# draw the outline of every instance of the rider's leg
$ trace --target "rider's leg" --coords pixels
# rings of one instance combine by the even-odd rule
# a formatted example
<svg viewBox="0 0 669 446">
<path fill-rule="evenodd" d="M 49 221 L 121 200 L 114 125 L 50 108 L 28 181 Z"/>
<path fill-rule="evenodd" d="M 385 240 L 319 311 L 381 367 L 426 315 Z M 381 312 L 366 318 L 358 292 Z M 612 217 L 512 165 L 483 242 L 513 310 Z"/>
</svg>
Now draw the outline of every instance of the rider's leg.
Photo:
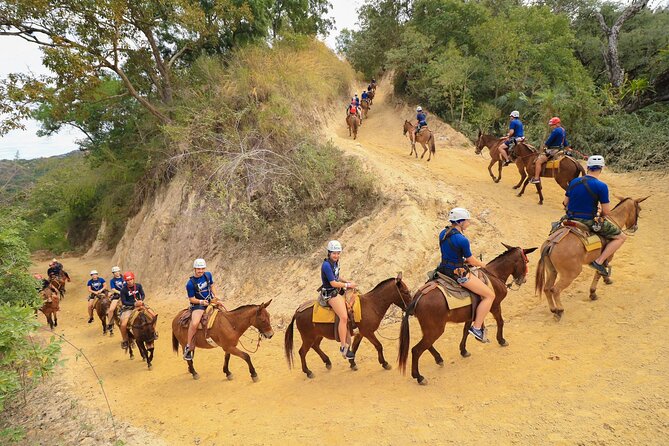
<svg viewBox="0 0 669 446">
<path fill-rule="evenodd" d="M 95 299 L 93 298 L 94 299 L 89 298 L 88 303 L 88 308 L 89 319 L 89 323 L 92 322 L 93 316 L 93 311 Z"/>
<path fill-rule="evenodd" d="M 345 347 L 350 344 L 350 336 L 348 330 L 348 315 L 345 302 L 343 297 L 339 295 L 328 300 L 329 304 L 339 318 L 338 332 L 340 337 L 341 347 Z"/>
<path fill-rule="evenodd" d="M 609 241 L 600 255 L 595 261 L 597 263 L 601 265 L 617 251 L 625 242 L 627 237 L 624 233 L 620 233 L 614 238 Z"/>
<path fill-rule="evenodd" d="M 480 296 L 482 300 L 477 307 L 475 320 L 472 325 L 477 329 L 481 329 L 485 318 L 489 312 L 494 300 L 495 296 L 494 292 L 484 283 L 477 277 L 470 273 L 467 276 L 469 280 L 461 285 Z"/>
<path fill-rule="evenodd" d="M 119 301 L 119 299 L 112 299 L 110 305 L 107 315 L 107 318 L 108 326 L 112 326 L 113 324 L 113 316 Z"/>
<path fill-rule="evenodd" d="M 201 309 L 196 309 L 191 311 L 191 322 L 188 329 L 187 346 L 190 351 L 194 351 L 193 338 L 197 332 L 197 328 L 203 315 L 205 310 Z"/>
<path fill-rule="evenodd" d="M 507 151 L 508 147 L 507 142 L 505 142 L 499 145 L 499 152 L 501 159 L 503 159 L 506 165 L 510 163 L 510 160 Z"/>
<path fill-rule="evenodd" d="M 121 312 L 120 319 L 120 330 L 122 338 L 123 344 L 127 344 L 128 340 L 127 329 L 128 322 L 132 311 L 128 310 Z"/>
<path fill-rule="evenodd" d="M 533 178 L 539 180 L 540 180 L 542 168 L 543 164 L 547 162 L 548 157 L 544 154 L 540 154 L 535 162 L 535 174 Z"/>
</svg>

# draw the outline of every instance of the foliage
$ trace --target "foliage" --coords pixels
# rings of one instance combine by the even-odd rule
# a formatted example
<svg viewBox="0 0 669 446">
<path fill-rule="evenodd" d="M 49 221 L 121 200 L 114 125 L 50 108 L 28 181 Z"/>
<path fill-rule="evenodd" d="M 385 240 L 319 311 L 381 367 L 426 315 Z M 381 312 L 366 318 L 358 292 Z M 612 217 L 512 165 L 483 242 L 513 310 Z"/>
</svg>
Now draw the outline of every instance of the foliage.
<svg viewBox="0 0 669 446">
<path fill-rule="evenodd" d="M 19 220 L 9 219 L 3 216 L 0 220 L 0 303 L 6 303 L 25 306 L 36 306 L 39 302 L 35 287 L 35 281 L 27 272 L 31 264 L 29 257 L 30 252 L 26 243 L 21 235 L 25 230 L 26 224 Z"/>
</svg>

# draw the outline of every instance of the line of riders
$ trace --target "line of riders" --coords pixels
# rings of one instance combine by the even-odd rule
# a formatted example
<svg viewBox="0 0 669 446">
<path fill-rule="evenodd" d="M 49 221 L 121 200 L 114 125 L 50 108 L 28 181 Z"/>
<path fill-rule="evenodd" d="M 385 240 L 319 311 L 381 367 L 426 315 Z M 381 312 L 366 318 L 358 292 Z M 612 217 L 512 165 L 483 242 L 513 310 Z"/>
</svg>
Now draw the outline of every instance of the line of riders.
<svg viewBox="0 0 669 446">
<path fill-rule="evenodd" d="M 619 227 L 604 219 L 611 211 L 608 186 L 599 179 L 605 166 L 604 158 L 598 154 L 588 158 L 586 175 L 572 180 L 566 192 L 563 202 L 566 212 L 561 220 L 573 220 L 583 223 L 592 231 L 608 241 L 601 253 L 589 266 L 603 276 L 608 276 L 609 272 L 605 266 L 606 262 L 625 242 L 626 237 Z M 489 313 L 495 297 L 494 291 L 470 271 L 470 267 L 485 267 L 484 263 L 472 253 L 470 241 L 465 234 L 472 222 L 471 213 L 465 208 L 455 207 L 448 214 L 449 224 L 439 233 L 438 240 L 441 256 L 437 271 L 451 278 L 461 286 L 480 296 L 481 301 L 477 308 L 469 333 L 479 341 L 486 342 L 483 326 L 485 317 Z M 339 319 L 338 330 L 340 342 L 340 353 L 347 361 L 355 358 L 348 326 L 349 315 L 344 297 L 345 290 L 358 288 L 353 280 L 343 278 L 340 273 L 340 259 L 343 248 L 339 241 L 331 240 L 327 245 L 327 255 L 320 267 L 321 284 L 319 300 L 326 303 L 335 312 Z M 222 294 L 217 293 L 212 273 L 206 270 L 206 261 L 198 257 L 193 264 L 193 274 L 186 283 L 186 294 L 192 316 L 188 330 L 188 339 L 183 351 L 183 359 L 192 361 L 195 348 L 193 342 L 200 321 L 208 306 L 213 305 L 225 310 L 221 302 Z M 134 309 L 146 309 L 155 321 L 157 314 L 144 304 L 145 293 L 141 284 L 135 282 L 135 276 L 131 271 L 121 275 L 119 266 L 113 266 L 110 282 L 112 304 L 109 309 L 108 318 L 110 322 L 120 300 L 120 323 L 124 349 L 128 347 L 127 326 L 130 315 Z M 87 285 L 89 293 L 88 302 L 89 323 L 93 322 L 93 300 L 106 291 L 106 283 L 96 270 L 92 270 Z M 42 280 L 42 290 L 50 286 L 48 281 Z"/>
<path fill-rule="evenodd" d="M 370 92 L 376 89 L 376 81 L 373 77 L 370 84 L 367 87 L 367 89 L 362 91 L 360 98 L 357 93 L 351 98 L 351 102 L 346 107 L 347 112 L 347 116 L 352 115 L 357 116 L 360 122 L 360 125 L 362 125 L 363 118 L 362 114 L 361 105 L 361 101 L 366 103 L 368 108 L 371 109 L 371 105 Z"/>
</svg>

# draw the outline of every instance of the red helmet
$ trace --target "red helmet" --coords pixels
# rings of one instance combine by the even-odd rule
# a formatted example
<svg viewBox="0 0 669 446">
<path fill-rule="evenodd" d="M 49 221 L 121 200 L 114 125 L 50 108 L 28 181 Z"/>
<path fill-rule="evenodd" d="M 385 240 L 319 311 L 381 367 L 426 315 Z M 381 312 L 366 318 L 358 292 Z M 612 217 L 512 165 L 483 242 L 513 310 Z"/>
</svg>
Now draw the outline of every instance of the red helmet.
<svg viewBox="0 0 669 446">
<path fill-rule="evenodd" d="M 125 272 L 123 275 L 123 279 L 126 281 L 130 280 L 134 280 L 135 278 L 135 276 L 133 272 Z"/>
<path fill-rule="evenodd" d="M 561 123 L 561 121 L 559 117 L 553 117 L 549 120 L 548 124 L 551 125 L 556 125 Z"/>
</svg>

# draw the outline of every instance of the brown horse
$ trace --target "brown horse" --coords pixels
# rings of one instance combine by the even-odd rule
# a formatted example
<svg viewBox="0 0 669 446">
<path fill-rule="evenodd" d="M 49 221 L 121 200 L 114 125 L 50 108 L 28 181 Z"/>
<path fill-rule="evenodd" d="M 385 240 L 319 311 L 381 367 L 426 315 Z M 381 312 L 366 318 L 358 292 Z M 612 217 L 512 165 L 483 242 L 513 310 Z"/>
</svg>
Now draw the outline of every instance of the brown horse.
<svg viewBox="0 0 669 446">
<path fill-rule="evenodd" d="M 59 292 L 61 301 L 63 299 L 66 291 L 65 286 L 66 282 L 70 281 L 69 275 L 63 271 L 59 275 L 51 274 L 49 276 L 49 280 L 50 284 L 56 288 Z"/>
<path fill-rule="evenodd" d="M 134 359 L 133 348 L 132 350 L 133 341 L 137 346 L 142 358 L 147 364 L 148 369 L 152 369 L 152 362 L 154 354 L 154 341 L 156 338 L 155 323 L 156 325 L 158 316 L 152 317 L 143 309 L 137 316 L 131 325 L 128 326 L 128 351 L 130 359 Z"/>
<path fill-rule="evenodd" d="M 530 180 L 534 176 L 535 170 L 535 163 L 539 154 L 535 149 L 522 142 L 515 145 L 514 151 L 515 161 L 518 166 L 522 165 L 522 170 L 518 167 L 521 174 L 521 180 L 513 189 L 517 188 L 523 183 L 521 191 L 517 195 L 518 197 L 522 196 Z M 542 172 L 542 177 L 553 177 L 562 189 L 566 191 L 570 182 L 574 179 L 585 174 L 585 170 L 577 161 L 570 157 L 565 157 L 561 159 L 558 169 L 553 169 L 545 168 Z M 539 198 L 539 205 L 543 204 L 542 184 L 535 184 Z"/>
<path fill-rule="evenodd" d="M 40 309 L 46 317 L 46 318 L 51 330 L 58 325 L 57 315 L 57 311 L 59 311 L 59 294 L 55 292 L 49 287 L 40 292 L 43 300 L 43 305 Z"/>
<path fill-rule="evenodd" d="M 348 127 L 349 132 L 349 136 L 353 136 L 354 141 L 357 137 L 358 129 L 360 125 L 360 119 L 358 116 L 349 114 L 346 119 L 346 123 Z"/>
<path fill-rule="evenodd" d="M 443 360 L 440 354 L 433 346 L 434 342 L 443 334 L 446 322 L 464 323 L 463 335 L 460 344 L 460 352 L 463 357 L 467 357 L 471 355 L 466 349 L 466 341 L 472 318 L 472 310 L 470 306 L 450 310 L 445 299 L 438 289 L 434 289 L 418 299 L 414 298 L 410 304 L 401 323 L 399 351 L 399 364 L 401 372 L 405 373 L 409 350 L 410 335 L 409 330 L 409 316 L 415 315 L 418 319 L 423 335 L 422 339 L 412 348 L 412 375 L 422 386 L 428 383 L 419 372 L 418 366 L 419 358 L 425 350 L 429 350 L 438 365 L 443 366 Z M 507 287 L 511 286 L 504 283 L 509 276 L 513 276 L 515 284 L 519 286 L 525 282 L 528 269 L 528 260 L 526 254 L 533 252 L 536 248 L 526 249 L 504 245 L 508 250 L 487 264 L 485 270 L 491 280 L 495 293 L 495 297 L 491 311 L 497 323 L 497 341 L 502 346 L 509 345 L 503 336 L 504 321 L 502 317 L 501 303 L 507 294 Z"/>
<path fill-rule="evenodd" d="M 582 243 L 575 234 L 570 233 L 550 250 L 549 242 L 544 242 L 541 248 L 541 256 L 537 265 L 535 285 L 536 292 L 541 296 L 542 290 L 546 296 L 550 310 L 554 314 L 555 320 L 560 320 L 564 311 L 561 301 L 560 294 L 565 289 L 582 273 L 582 266 L 590 263 L 600 255 L 601 249 L 586 252 Z M 649 197 L 634 199 L 628 197 L 621 200 L 610 212 L 609 220 L 622 229 L 628 229 L 632 233 L 637 230 L 639 214 L 641 209 L 639 204 Z M 590 287 L 590 300 L 597 300 L 596 289 L 601 275 L 595 271 Z M 605 283 L 612 283 L 609 277 L 604 277 Z"/>
<path fill-rule="evenodd" d="M 369 105 L 373 105 L 373 100 L 375 96 L 376 87 L 374 86 L 372 90 L 370 91 L 368 91 Z"/>
<path fill-rule="evenodd" d="M 364 99 L 361 102 L 362 114 L 364 119 L 367 119 L 369 109 L 371 101 L 370 99 L 369 101 Z"/>
<path fill-rule="evenodd" d="M 251 325 L 259 331 L 261 336 L 270 339 L 274 334 L 270 322 L 270 316 L 266 308 L 271 302 L 271 300 L 260 305 L 245 305 L 228 312 L 222 310 L 215 319 L 213 326 L 206 332 L 214 345 L 210 344 L 205 338 L 203 329 L 198 330 L 193 340 L 196 348 L 212 349 L 220 346 L 225 352 L 225 360 L 223 370 L 228 380 L 232 379 L 232 374 L 229 369 L 229 362 L 231 354 L 242 358 L 248 365 L 250 374 L 254 382 L 258 382 L 258 377 L 249 355 L 237 348 L 239 339 Z M 188 310 L 183 310 L 175 316 L 172 325 L 172 343 L 174 352 L 179 352 L 179 345 L 183 349 L 187 342 L 188 327 L 183 327 L 179 320 L 183 312 Z M 188 360 L 188 370 L 192 375 L 194 379 L 199 379 L 199 375 L 193 367 L 193 360 Z"/>
<path fill-rule="evenodd" d="M 375 333 L 390 305 L 394 304 L 403 309 L 411 300 L 411 294 L 408 288 L 402 280 L 401 272 L 396 278 L 390 278 L 381 282 L 371 291 L 360 296 L 362 319 L 357 325 L 360 332 L 353 338 L 352 349 L 356 353 L 363 337 L 368 339 L 376 348 L 378 355 L 378 360 L 384 369 L 391 369 L 383 355 L 383 346 L 376 337 Z M 296 321 L 302 340 L 302 345 L 299 350 L 303 372 L 310 378 L 314 377 L 313 372 L 307 368 L 306 355 L 311 348 L 320 356 L 328 370 L 332 365 L 328 356 L 321 350 L 320 345 L 323 338 L 334 340 L 334 323 L 312 323 L 313 307 L 310 307 L 301 312 L 296 312 L 290 324 L 286 330 L 284 344 L 286 358 L 291 369 L 293 365 L 293 326 Z M 354 370 L 358 370 L 354 359 L 350 359 L 350 367 Z"/>
<path fill-rule="evenodd" d="M 411 149 L 410 156 L 415 153 L 416 158 L 418 158 L 415 143 L 417 142 L 421 144 L 424 150 L 420 158 L 422 159 L 427 151 L 429 145 L 430 152 L 427 161 L 431 161 L 431 157 L 436 151 L 435 140 L 434 135 L 430 129 L 426 127 L 422 128 L 418 135 L 415 135 L 416 126 L 407 120 L 406 119 L 403 128 L 403 136 L 409 134 L 409 138 L 411 143 Z"/>
<path fill-rule="evenodd" d="M 493 135 L 483 134 L 479 129 L 478 137 L 475 143 L 475 152 L 477 155 L 481 154 L 484 147 L 488 147 L 489 151 L 490 151 L 491 161 L 488 167 L 489 174 L 495 183 L 497 183 L 501 180 L 502 174 L 502 170 L 504 161 L 500 154 L 499 147 L 506 138 L 500 138 Z M 521 181 L 513 189 L 517 189 L 525 178 L 524 166 L 516 160 L 517 167 L 521 176 Z M 496 162 L 498 165 L 498 177 L 496 178 L 492 172 L 492 168 Z"/>
<path fill-rule="evenodd" d="M 94 307 L 95 310 L 102 324 L 103 328 L 103 335 L 107 334 L 108 326 L 109 328 L 109 335 L 113 337 L 113 325 L 114 321 L 109 321 L 109 326 L 107 324 L 107 315 L 109 308 L 111 304 L 111 300 L 108 290 L 104 290 L 100 297 L 98 299 Z M 116 318 L 116 313 L 113 317 Z"/>
</svg>

